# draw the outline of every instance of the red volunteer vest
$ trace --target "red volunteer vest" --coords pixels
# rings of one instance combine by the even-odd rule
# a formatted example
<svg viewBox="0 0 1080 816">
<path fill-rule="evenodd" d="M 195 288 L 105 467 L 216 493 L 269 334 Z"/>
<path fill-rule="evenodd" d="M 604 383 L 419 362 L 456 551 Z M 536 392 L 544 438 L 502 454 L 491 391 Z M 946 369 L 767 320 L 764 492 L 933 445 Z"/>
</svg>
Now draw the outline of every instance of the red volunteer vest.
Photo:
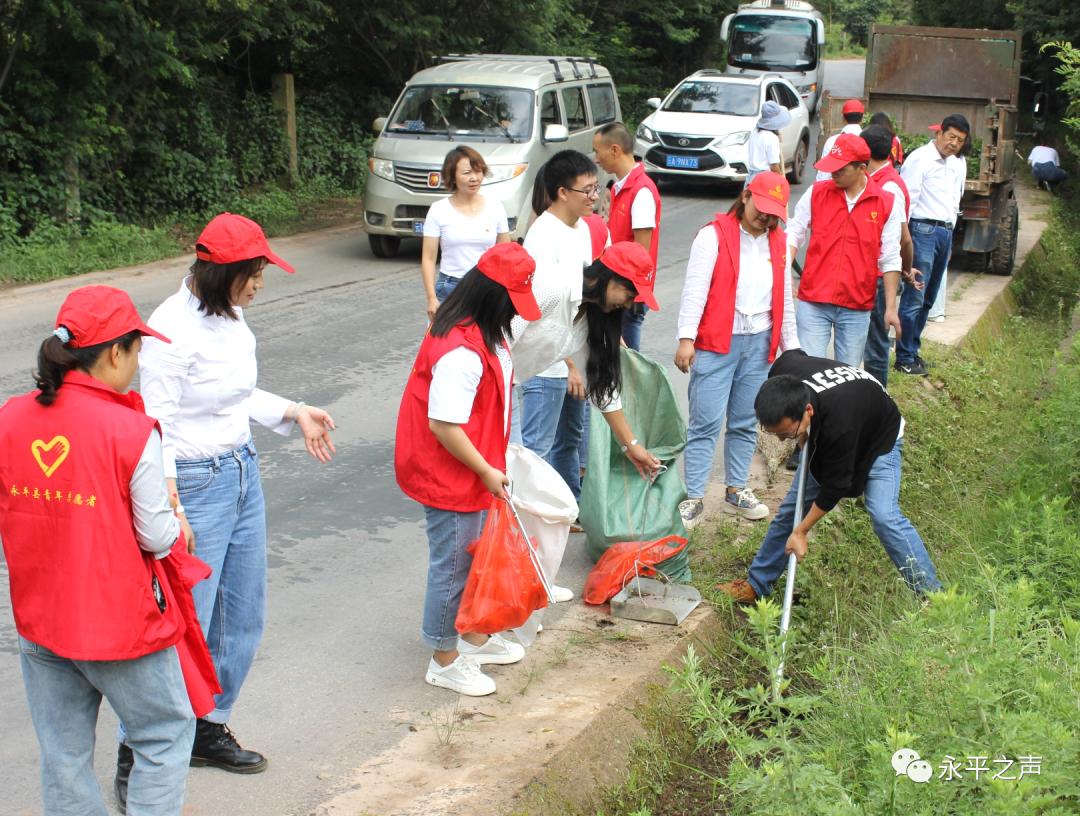
<svg viewBox="0 0 1080 816">
<path fill-rule="evenodd" d="M 597 260 L 603 252 L 607 245 L 609 234 L 608 226 L 598 213 L 583 217 L 590 231 L 592 260 Z"/>
<path fill-rule="evenodd" d="M 656 225 L 652 232 L 649 250 L 655 269 L 658 257 L 659 227 L 661 212 L 661 199 L 655 184 L 645 173 L 642 165 L 638 163 L 631 171 L 618 193 L 612 197 L 608 225 L 612 242 L 634 241 L 631 212 L 631 208 L 638 191 L 643 188 L 648 189 L 654 200 L 656 209 Z"/>
<path fill-rule="evenodd" d="M 404 392 L 398 415 L 395 451 L 395 468 L 398 485 L 409 496 L 422 504 L 440 509 L 461 512 L 474 512 L 488 509 L 492 496 L 477 475 L 451 455 L 434 436 L 429 427 L 428 399 L 433 367 L 444 355 L 458 347 L 465 346 L 480 355 L 484 368 L 468 423 L 463 426 L 466 434 L 486 461 L 495 468 L 505 471 L 509 429 L 504 426 L 505 404 L 502 368 L 496 355 L 487 349 L 477 326 L 458 325 L 445 337 L 425 335 Z"/>
<path fill-rule="evenodd" d="M 695 342 L 695 348 L 716 353 L 729 353 L 734 321 L 736 292 L 740 266 L 740 233 L 739 220 L 734 214 L 718 213 L 712 224 L 717 234 L 718 251 L 708 295 Z M 771 304 L 772 326 L 768 361 L 773 362 L 779 344 L 783 314 L 784 277 L 786 266 L 786 233 L 778 226 L 769 233 L 770 260 L 772 269 L 772 293 Z"/>
<path fill-rule="evenodd" d="M 893 164 L 887 163 L 877 170 L 871 178 L 880 186 L 884 188 L 885 183 L 891 181 L 897 184 L 903 194 L 905 201 L 905 207 L 904 211 L 905 221 L 909 220 L 911 203 L 908 189 L 899 172 Z"/>
<path fill-rule="evenodd" d="M 176 644 L 186 628 L 172 590 L 159 562 L 139 547 L 135 536 L 129 490 L 130 479 L 156 421 L 145 414 L 138 393 L 120 394 L 80 371 L 69 372 L 52 406 L 43 406 L 34 399 L 35 392 L 10 399 L 0 410 L 0 530 L 9 570 L 13 613 L 19 634 L 71 660 L 132 660 Z M 162 598 L 166 608 L 160 612 L 155 592 Z"/>
<path fill-rule="evenodd" d="M 892 196 L 884 192 L 874 179 L 868 179 L 865 191 L 849 213 L 845 193 L 830 180 L 818 182 L 813 186 L 811 202 L 811 236 L 798 293 L 799 300 L 835 305 L 855 310 L 868 311 L 874 308 L 879 273 L 877 265 L 881 247 L 881 236 L 892 207 Z"/>
</svg>

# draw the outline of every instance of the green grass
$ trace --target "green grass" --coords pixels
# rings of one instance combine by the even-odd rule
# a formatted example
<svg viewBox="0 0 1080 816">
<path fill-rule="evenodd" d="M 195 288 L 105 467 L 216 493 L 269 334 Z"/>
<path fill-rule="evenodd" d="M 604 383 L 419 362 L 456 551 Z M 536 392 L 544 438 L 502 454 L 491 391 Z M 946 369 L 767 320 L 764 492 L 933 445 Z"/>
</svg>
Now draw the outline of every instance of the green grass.
<svg viewBox="0 0 1080 816">
<path fill-rule="evenodd" d="M 126 224 L 105 216 L 88 218 L 76 223 L 48 222 L 26 237 L 14 237 L 14 230 L 0 240 L 0 285 L 32 283 L 90 272 L 146 263 L 190 253 L 200 229 L 215 213 L 173 215 L 158 225 Z M 248 216 L 262 225 L 268 236 L 278 236 L 328 226 L 360 217 L 359 198 L 344 195 L 329 181 L 316 179 L 291 190 L 269 187 L 237 194 L 222 209 Z"/>
<path fill-rule="evenodd" d="M 634 772 L 620 789 L 609 792 L 600 813 L 606 816 L 697 816 L 701 814 L 1063 814 L 1080 812 L 1080 429 L 1075 417 L 1080 398 L 1080 335 L 1061 347 L 1063 321 L 1076 306 L 1079 243 L 1064 202 L 1043 240 L 1046 251 L 1032 258 L 1012 286 L 1030 316 L 1010 318 L 999 338 L 980 351 L 932 348 L 932 377 L 904 379 L 890 386 L 907 420 L 901 504 L 923 536 L 948 590 L 923 607 L 905 587 L 885 555 L 860 504 L 847 500 L 820 524 L 799 573 L 783 703 L 774 696 L 771 679 L 780 654 L 775 636 L 779 597 L 745 612 L 710 590 L 714 582 L 743 576 L 765 530 L 729 524 L 693 532 L 695 581 L 729 629 L 674 670 L 664 741 L 654 737 L 639 746 Z M 894 773 L 889 758 L 898 748 L 913 748 L 932 765 L 933 778 L 923 785 Z M 1039 771 L 1017 780 L 989 780 L 1005 761 L 1040 756 Z M 964 779 L 940 779 L 948 755 L 957 759 Z M 985 757 L 990 772 L 975 780 L 968 757 Z"/>
</svg>

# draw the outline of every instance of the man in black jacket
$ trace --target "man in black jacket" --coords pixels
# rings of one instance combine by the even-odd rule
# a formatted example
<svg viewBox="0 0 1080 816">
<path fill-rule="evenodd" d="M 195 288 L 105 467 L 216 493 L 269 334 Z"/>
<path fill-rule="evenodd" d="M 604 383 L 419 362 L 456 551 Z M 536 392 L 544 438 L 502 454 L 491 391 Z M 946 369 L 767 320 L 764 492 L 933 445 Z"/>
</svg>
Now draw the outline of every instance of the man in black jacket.
<svg viewBox="0 0 1080 816">
<path fill-rule="evenodd" d="M 807 532 L 843 498 L 863 496 L 877 536 L 910 588 L 920 595 L 942 588 L 922 539 L 898 506 L 904 422 L 896 405 L 878 381 L 865 371 L 833 360 L 807 356 L 802 350 L 787 351 L 775 362 L 755 401 L 755 412 L 765 431 L 809 447 L 803 521 L 794 528 L 798 474 L 771 524 L 749 570 L 749 576 L 717 587 L 741 603 L 750 603 L 771 592 L 774 582 L 786 571 L 787 555 L 793 552 L 800 561 L 807 553 Z"/>
</svg>

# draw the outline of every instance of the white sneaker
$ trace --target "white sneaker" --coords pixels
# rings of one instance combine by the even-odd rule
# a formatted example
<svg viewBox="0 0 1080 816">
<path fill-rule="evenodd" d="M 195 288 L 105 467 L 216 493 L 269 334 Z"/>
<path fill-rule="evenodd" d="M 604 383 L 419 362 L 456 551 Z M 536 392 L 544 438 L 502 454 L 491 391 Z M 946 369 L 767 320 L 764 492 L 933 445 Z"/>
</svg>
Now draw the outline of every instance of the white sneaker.
<svg viewBox="0 0 1080 816">
<path fill-rule="evenodd" d="M 683 501 L 678 505 L 678 509 L 686 530 L 690 530 L 700 522 L 703 518 L 704 507 L 702 498 L 690 498 Z"/>
<path fill-rule="evenodd" d="M 426 682 L 434 686 L 445 688 L 467 696 L 484 696 L 496 692 L 496 682 L 482 672 L 478 663 L 470 657 L 461 654 L 448 666 L 440 666 L 432 657 L 425 678 Z"/>
<path fill-rule="evenodd" d="M 748 486 L 734 493 L 725 492 L 725 500 L 722 507 L 726 512 L 736 514 L 749 520 L 760 520 L 766 518 L 769 514 L 768 507 L 757 499 L 753 492 Z"/>
<path fill-rule="evenodd" d="M 520 661 L 525 655 L 525 648 L 518 643 L 508 640 L 497 634 L 492 634 L 483 646 L 475 646 L 469 643 L 463 638 L 459 638 L 458 649 L 460 655 L 467 657 L 481 665 L 488 664 L 508 665 Z"/>
<path fill-rule="evenodd" d="M 552 595 L 556 603 L 562 603 L 571 601 L 575 596 L 574 592 L 570 589 L 562 586 L 552 585 Z"/>
</svg>

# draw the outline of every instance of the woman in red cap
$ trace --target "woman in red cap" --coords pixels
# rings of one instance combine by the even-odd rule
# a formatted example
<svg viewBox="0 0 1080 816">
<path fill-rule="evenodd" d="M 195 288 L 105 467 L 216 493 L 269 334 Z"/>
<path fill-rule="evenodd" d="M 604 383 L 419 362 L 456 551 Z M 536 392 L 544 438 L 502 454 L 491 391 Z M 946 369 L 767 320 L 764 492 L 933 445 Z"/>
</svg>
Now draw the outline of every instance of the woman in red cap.
<svg viewBox="0 0 1080 816">
<path fill-rule="evenodd" d="M 701 520 L 716 445 L 722 429 L 726 428 L 724 448 L 726 490 L 723 510 L 753 521 L 768 517 L 768 507 L 757 499 L 747 482 L 757 439 L 757 422 L 753 402 L 778 351 L 798 348 L 785 233 L 779 223 L 785 216 L 790 193 L 788 181 L 775 171 L 756 175 L 726 214 L 720 214 L 699 232 L 691 248 L 678 319 L 679 344 L 674 364 L 690 376 L 688 437 L 684 460 L 688 498 L 678 508 L 688 530 Z"/>
<path fill-rule="evenodd" d="M 514 316 L 533 321 L 541 316 L 531 289 L 535 263 L 519 244 L 501 243 L 486 251 L 439 308 L 422 343 L 404 392 L 398 416 L 395 453 L 395 473 L 401 490 L 424 506 L 430 555 L 422 628 L 423 641 L 434 650 L 425 677 L 427 683 L 475 697 L 494 693 L 496 683 L 480 670 L 481 664 L 513 664 L 524 657 L 523 646 L 496 635 L 456 632 L 455 621 L 472 559 L 465 548 L 478 537 L 492 496 L 502 497 L 507 483 L 505 457 L 510 432 L 512 365 L 507 338 Z"/>
<path fill-rule="evenodd" d="M 110 287 L 93 286 L 74 289 L 61 307 L 53 334 L 41 344 L 35 380 L 39 390 L 9 400 L 0 410 L 0 531 L 7 563 L 26 694 L 40 746 L 44 812 L 50 816 L 106 813 L 92 764 L 97 716 L 103 695 L 127 725 L 127 741 L 134 753 L 128 797 L 133 813 L 179 816 L 181 809 L 195 723 L 176 648 L 185 631 L 184 619 L 163 566 L 182 529 L 168 501 L 162 464 L 162 443 L 157 423 L 144 413 L 140 395 L 128 390 L 136 372 L 143 335 L 169 341 L 142 323 L 127 293 Z"/>
<path fill-rule="evenodd" d="M 150 339 L 140 354 L 142 388 L 148 412 L 162 424 L 165 471 L 171 499 L 200 556 L 213 569 L 212 577 L 195 588 L 194 595 L 198 616 L 209 643 L 222 688 L 213 711 L 197 721 L 191 764 L 209 765 L 240 774 L 264 771 L 268 760 L 260 753 L 242 749 L 226 725 L 261 638 L 265 616 L 267 538 L 264 501 L 250 426 L 252 420 L 285 436 L 298 425 L 310 456 L 327 463 L 335 450 L 329 434 L 334 422 L 326 411 L 263 391 L 257 387 L 256 341 L 242 314 L 264 284 L 264 269 L 269 262 L 292 274 L 293 268 L 272 252 L 258 223 L 242 216 L 224 212 L 209 222 L 196 242 L 196 260 L 178 290 L 155 310 L 148 323 L 173 339 L 171 346 Z M 125 771 L 121 760 L 118 777 Z"/>
</svg>

